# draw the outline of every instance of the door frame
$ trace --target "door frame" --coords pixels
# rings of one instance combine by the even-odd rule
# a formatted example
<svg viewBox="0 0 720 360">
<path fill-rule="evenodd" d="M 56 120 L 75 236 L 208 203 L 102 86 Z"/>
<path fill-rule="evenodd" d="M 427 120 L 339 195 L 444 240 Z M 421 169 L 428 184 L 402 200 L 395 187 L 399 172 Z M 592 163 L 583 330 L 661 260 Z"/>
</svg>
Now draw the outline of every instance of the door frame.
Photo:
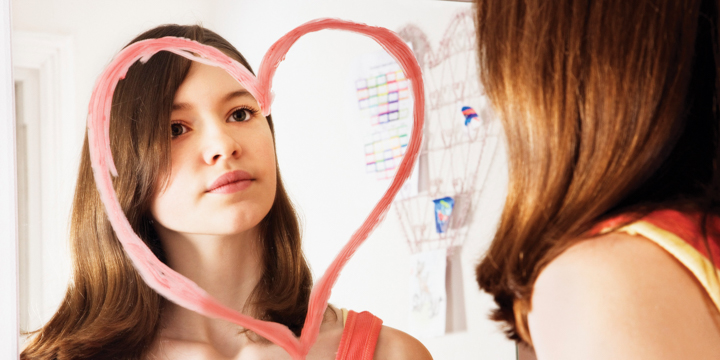
<svg viewBox="0 0 720 360">
<path fill-rule="evenodd" d="M 35 256 L 43 263 L 43 279 L 57 277 L 58 269 L 61 274 L 69 272 L 69 259 L 57 254 L 67 254 L 67 224 L 72 193 L 67 189 L 74 181 L 76 165 L 80 147 L 75 145 L 81 140 L 75 116 L 75 93 L 73 63 L 74 45 L 71 36 L 12 31 L 10 0 L 0 0 L 0 290 L 0 351 L 0 359 L 18 358 L 20 346 L 19 325 L 19 283 L 17 183 L 17 168 L 15 102 L 13 68 L 21 68 L 37 71 L 39 78 L 42 127 L 39 136 L 43 151 L 40 167 L 42 176 L 38 181 L 43 194 L 42 227 L 42 245 Z M 50 281 L 49 291 L 43 291 L 43 303 L 53 302 L 66 287 L 67 283 Z"/>
<path fill-rule="evenodd" d="M 68 225 L 76 172 L 81 147 L 80 126 L 74 110 L 76 88 L 74 84 L 73 58 L 74 44 L 71 36 L 20 31 L 13 31 L 12 37 L 14 80 L 21 81 L 28 72 L 37 73 L 38 103 L 37 118 L 31 120 L 33 133 L 29 135 L 35 140 L 28 143 L 28 162 L 33 165 L 35 176 L 28 178 L 29 199 L 34 206 L 26 225 L 33 231 L 28 244 L 18 244 L 28 252 L 24 269 L 30 272 L 19 279 L 19 286 L 30 290 L 26 295 L 32 295 L 28 303 L 33 315 L 25 330 L 34 330 L 48 320 L 56 310 L 65 293 L 70 275 L 70 257 L 67 240 L 69 232 Z M 23 259 L 19 259 L 19 265 L 23 265 Z M 27 115 L 32 111 L 24 111 Z"/>
<path fill-rule="evenodd" d="M 2 236 L 0 243 L 0 297 L 0 352 L 0 358 L 7 359 L 18 358 L 19 317 L 18 312 L 18 250 L 17 195 L 15 135 L 15 114 L 14 83 L 12 74 L 11 33 L 11 15 L 10 0 L 0 0 L 0 229 Z"/>
</svg>

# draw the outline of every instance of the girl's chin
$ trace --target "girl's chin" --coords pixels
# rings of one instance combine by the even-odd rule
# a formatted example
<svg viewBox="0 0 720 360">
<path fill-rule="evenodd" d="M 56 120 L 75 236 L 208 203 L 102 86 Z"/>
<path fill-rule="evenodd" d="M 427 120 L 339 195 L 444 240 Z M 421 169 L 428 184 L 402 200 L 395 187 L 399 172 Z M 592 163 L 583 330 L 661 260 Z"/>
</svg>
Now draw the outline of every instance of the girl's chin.
<svg viewBox="0 0 720 360">
<path fill-rule="evenodd" d="M 212 223 L 205 222 L 200 226 L 195 227 L 188 223 L 178 224 L 170 224 L 162 225 L 156 224 L 156 227 L 159 237 L 173 237 L 177 235 L 185 237 L 220 237 L 242 235 L 257 230 L 257 226 L 259 222 L 249 226 L 249 224 L 233 224 L 229 222 L 210 222 Z"/>
<path fill-rule="evenodd" d="M 189 213 L 175 213 L 183 216 L 160 217 L 156 217 L 155 226 L 160 236 L 167 235 L 172 236 L 171 233 L 185 234 L 188 236 L 196 235 L 213 236 L 221 236 L 240 235 L 253 230 L 259 225 L 266 214 L 259 212 L 248 212 L 248 204 L 243 204 L 246 206 L 238 207 L 231 207 L 222 209 L 212 208 L 207 208 Z M 260 208 L 259 204 L 252 204 Z"/>
</svg>

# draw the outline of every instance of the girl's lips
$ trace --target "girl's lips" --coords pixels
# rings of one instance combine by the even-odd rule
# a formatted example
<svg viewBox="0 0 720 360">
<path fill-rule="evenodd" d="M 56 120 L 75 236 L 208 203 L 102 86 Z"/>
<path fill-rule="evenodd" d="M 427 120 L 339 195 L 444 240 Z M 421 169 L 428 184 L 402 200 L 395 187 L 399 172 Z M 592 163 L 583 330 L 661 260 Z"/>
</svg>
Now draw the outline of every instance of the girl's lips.
<svg viewBox="0 0 720 360">
<path fill-rule="evenodd" d="M 247 179 L 249 180 L 241 180 L 231 183 L 224 185 L 209 191 L 211 193 L 228 194 L 243 190 L 250 186 L 253 180 Z"/>
<path fill-rule="evenodd" d="M 249 173 L 241 170 L 238 170 L 226 173 L 217 178 L 208 188 L 207 192 L 214 193 L 220 193 L 224 194 L 231 193 L 243 190 L 250 186 L 253 180 L 254 180 Z"/>
</svg>

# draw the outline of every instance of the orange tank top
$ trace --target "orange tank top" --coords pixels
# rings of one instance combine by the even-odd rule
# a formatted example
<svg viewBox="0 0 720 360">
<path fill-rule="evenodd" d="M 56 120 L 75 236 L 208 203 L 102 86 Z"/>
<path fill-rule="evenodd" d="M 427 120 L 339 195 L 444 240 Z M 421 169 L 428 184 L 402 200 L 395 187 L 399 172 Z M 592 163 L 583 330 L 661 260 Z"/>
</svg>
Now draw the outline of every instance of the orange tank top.
<svg viewBox="0 0 720 360">
<path fill-rule="evenodd" d="M 372 360 L 380 331 L 382 326 L 382 320 L 378 318 L 366 311 L 359 313 L 352 311 L 347 312 L 347 318 L 345 319 L 346 312 L 343 311 L 344 328 L 336 358 L 336 360 Z"/>
<path fill-rule="evenodd" d="M 621 225 L 627 223 L 633 219 L 629 216 L 622 216 L 603 222 L 596 228 L 596 232 L 603 233 L 620 226 L 617 230 L 632 235 L 640 235 L 654 242 L 673 256 L 693 274 L 708 294 L 715 306 L 720 310 L 720 216 L 708 216 L 706 223 L 706 230 L 704 235 L 702 229 L 702 213 L 685 213 L 674 210 L 665 210 L 654 211 L 637 221 L 631 222 L 627 225 Z"/>
</svg>

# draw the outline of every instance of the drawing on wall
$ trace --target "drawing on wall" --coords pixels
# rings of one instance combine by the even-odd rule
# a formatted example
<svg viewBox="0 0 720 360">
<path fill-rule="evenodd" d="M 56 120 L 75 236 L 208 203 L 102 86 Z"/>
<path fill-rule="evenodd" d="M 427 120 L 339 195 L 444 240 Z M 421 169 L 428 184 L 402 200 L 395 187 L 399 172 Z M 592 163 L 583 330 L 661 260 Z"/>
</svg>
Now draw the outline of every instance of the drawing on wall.
<svg viewBox="0 0 720 360">
<path fill-rule="evenodd" d="M 412 266 L 410 280 L 411 311 L 410 320 L 410 330 L 413 336 L 422 338 L 442 336 L 445 332 L 446 316 L 446 296 L 445 289 L 446 263 L 446 251 L 441 248 L 436 250 L 418 253 L 413 255 L 411 260 Z"/>
<path fill-rule="evenodd" d="M 422 69 L 426 87 L 425 124 L 423 130 L 425 138 L 415 170 L 393 203 L 411 252 L 414 256 L 411 284 L 413 319 L 409 331 L 421 337 L 442 335 L 447 331 L 465 331 L 461 273 L 453 270 L 449 261 L 459 261 L 458 252 L 468 234 L 472 211 L 477 202 L 494 156 L 501 128 L 492 111 L 479 81 L 477 70 L 475 28 L 471 10 L 456 13 L 451 20 L 437 47 L 431 46 L 426 34 L 416 25 L 407 25 L 397 32 L 411 46 Z M 407 82 L 397 63 L 384 50 L 358 56 L 351 74 L 353 95 L 352 101 L 364 136 L 364 172 L 375 181 L 385 181 L 392 177 L 405 151 L 407 134 L 412 130 L 412 99 L 407 96 Z M 422 278 L 422 268 L 435 267 L 432 281 Z M 444 298 L 442 307 L 430 306 L 435 298 Z M 440 309 L 442 317 L 427 309 Z M 441 274 L 443 279 L 434 279 Z"/>
<path fill-rule="evenodd" d="M 445 276 L 442 289 L 438 284 L 434 290 L 446 294 L 446 312 L 442 317 L 448 323 L 411 321 L 411 331 L 420 334 L 441 334 L 466 330 L 462 274 L 459 264 L 451 264 L 460 260 L 459 253 L 468 233 L 473 215 L 496 151 L 501 132 L 501 125 L 497 120 L 484 93 L 477 71 L 475 30 L 472 12 L 468 10 L 456 14 L 451 20 L 437 46 L 431 46 L 428 36 L 416 25 L 408 25 L 397 31 L 403 39 L 411 44 L 422 69 L 426 87 L 426 106 L 425 141 L 419 157 L 418 191 L 411 196 L 395 198 L 394 208 L 402 226 L 410 251 L 417 256 L 415 266 L 441 253 L 448 270 L 435 269 Z M 412 301 L 413 315 L 417 320 L 416 303 Z M 433 324 L 433 331 L 425 329 L 426 324 Z M 417 275 L 410 281 L 418 283 Z M 416 288 L 413 296 L 421 290 Z"/>
<path fill-rule="evenodd" d="M 386 182 L 393 178 L 406 151 L 409 135 L 412 130 L 412 114 L 413 100 L 410 95 L 409 82 L 397 62 L 384 51 L 380 50 L 360 56 L 355 61 L 353 77 L 355 81 L 355 88 L 357 112 L 364 138 L 364 165 L 366 174 L 373 177 L 377 180 Z M 410 177 L 398 196 L 405 197 L 417 195 L 417 170 Z"/>
<path fill-rule="evenodd" d="M 451 20 L 438 45 L 433 47 L 425 33 L 416 25 L 408 25 L 397 31 L 404 41 L 410 42 L 422 69 L 426 87 L 426 109 L 425 142 L 419 159 L 419 192 L 415 195 L 397 199 L 393 203 L 412 253 L 441 248 L 452 250 L 462 245 L 468 232 L 473 209 L 482 191 L 489 168 L 494 157 L 501 128 L 484 93 L 477 71 L 475 28 L 471 10 L 458 12 Z M 452 213 L 443 232 L 436 231 L 434 200 L 451 196 L 454 201 Z"/>
</svg>

